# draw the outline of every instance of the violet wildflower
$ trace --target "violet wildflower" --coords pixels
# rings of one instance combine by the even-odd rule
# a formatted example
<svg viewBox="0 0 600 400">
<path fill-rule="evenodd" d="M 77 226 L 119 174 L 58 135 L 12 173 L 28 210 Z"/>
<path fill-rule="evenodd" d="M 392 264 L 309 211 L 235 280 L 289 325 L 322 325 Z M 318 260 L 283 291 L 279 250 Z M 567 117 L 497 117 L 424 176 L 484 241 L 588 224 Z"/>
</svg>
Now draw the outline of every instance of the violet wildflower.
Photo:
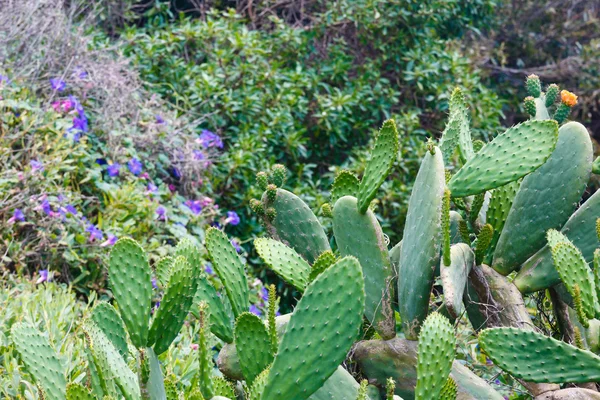
<svg viewBox="0 0 600 400">
<path fill-rule="evenodd" d="M 88 73 L 80 66 L 76 66 L 73 72 L 73 76 L 79 79 L 84 79 L 88 77 Z"/>
<path fill-rule="evenodd" d="M 91 223 L 90 222 L 86 228 L 86 233 L 87 231 L 90 235 L 89 240 L 91 242 L 95 242 L 93 241 L 97 240 L 99 241 L 104 239 L 104 236 L 102 231 L 93 224 Z"/>
<path fill-rule="evenodd" d="M 268 296 L 269 294 L 267 288 L 263 287 L 261 289 L 260 296 L 263 301 L 268 301 Z"/>
<path fill-rule="evenodd" d="M 109 163 L 105 160 L 107 159 L 101 158 L 97 158 L 95 162 L 99 165 L 106 165 Z"/>
<path fill-rule="evenodd" d="M 201 201 L 197 200 L 193 201 L 191 200 L 187 200 L 185 203 L 186 206 L 196 215 L 198 215 L 202 210 Z"/>
<path fill-rule="evenodd" d="M 228 224 L 234 225 L 234 226 L 239 224 L 240 223 L 240 219 L 238 215 L 235 211 L 228 211 L 227 214 L 227 218 L 225 219 L 225 223 Z"/>
<path fill-rule="evenodd" d="M 166 216 L 166 211 L 165 207 L 161 205 L 162 206 L 157 207 L 156 212 L 157 215 L 159 220 L 165 220 Z"/>
<path fill-rule="evenodd" d="M 153 278 L 152 276 L 151 281 L 153 289 L 158 289 L 157 280 L 154 276 Z"/>
<path fill-rule="evenodd" d="M 220 136 L 208 130 L 202 130 L 200 137 L 195 141 L 203 146 L 203 147 L 208 148 L 212 147 L 223 148 L 223 142 Z"/>
<path fill-rule="evenodd" d="M 51 280 L 51 276 L 49 276 L 49 271 L 46 269 L 42 270 L 40 270 L 38 271 L 39 277 L 36 282 L 36 284 L 40 284 L 44 282 L 47 282 Z"/>
<path fill-rule="evenodd" d="M 0 86 L 3 82 L 4 83 L 10 84 L 11 81 L 10 80 L 7 76 L 3 75 L 0 74 Z"/>
<path fill-rule="evenodd" d="M 38 209 L 41 209 L 46 215 L 50 215 L 52 213 L 52 209 L 50 204 L 48 200 L 44 198 L 41 203 Z"/>
<path fill-rule="evenodd" d="M 169 190 L 173 193 L 177 191 L 175 190 L 177 190 L 175 185 L 173 184 L 169 184 L 168 186 Z"/>
<path fill-rule="evenodd" d="M 212 199 L 208 197 L 204 197 L 201 201 L 201 205 L 202 207 L 206 207 L 209 206 L 213 204 L 213 199 Z"/>
<path fill-rule="evenodd" d="M 108 175 L 111 177 L 115 177 L 119 175 L 119 173 L 121 166 L 119 163 L 114 163 L 110 165 L 107 168 Z"/>
<path fill-rule="evenodd" d="M 52 90 L 58 91 L 60 92 L 66 89 L 66 82 L 63 80 L 59 78 L 51 78 L 50 81 L 50 83 Z"/>
<path fill-rule="evenodd" d="M 201 161 L 205 159 L 205 157 L 204 153 L 200 150 L 193 150 L 193 159 L 199 161 Z"/>
<path fill-rule="evenodd" d="M 262 314 L 262 312 L 254 305 L 250 305 L 249 310 L 252 313 L 258 316 L 261 316 Z"/>
<path fill-rule="evenodd" d="M 157 114 L 156 116 L 155 114 L 156 123 L 159 124 L 164 124 L 165 122 L 165 121 L 161 115 Z"/>
<path fill-rule="evenodd" d="M 87 117 L 84 116 L 80 117 L 74 117 L 73 120 L 73 126 L 68 129 L 73 130 L 77 130 L 83 132 L 88 132 L 89 130 L 88 122 Z"/>
<path fill-rule="evenodd" d="M 230 242 L 237 252 L 240 253 L 242 252 L 242 248 L 241 247 L 235 239 L 231 239 Z"/>
<path fill-rule="evenodd" d="M 77 211 L 75 207 L 73 205 L 69 204 L 65 206 L 65 210 L 70 214 L 74 216 L 77 215 Z"/>
<path fill-rule="evenodd" d="M 22 222 L 26 219 L 25 218 L 24 214 L 21 209 L 15 208 L 13 212 L 13 216 L 7 221 L 9 224 L 13 224 L 18 221 L 21 222 Z"/>
<path fill-rule="evenodd" d="M 40 172 L 44 171 L 44 167 L 42 163 L 36 160 L 31 160 L 30 163 L 31 169 L 32 167 L 32 172 L 37 173 L 35 172 Z"/>
<path fill-rule="evenodd" d="M 132 158 L 128 163 L 128 167 L 131 173 L 137 176 L 138 175 L 142 172 L 142 163 L 136 158 Z"/>
<path fill-rule="evenodd" d="M 156 185 L 152 182 L 149 182 L 147 188 L 148 193 L 155 194 L 157 193 L 158 189 Z"/>
<path fill-rule="evenodd" d="M 205 266 L 205 272 L 209 275 L 214 275 L 214 271 L 211 263 L 207 263 Z"/>
<path fill-rule="evenodd" d="M 112 234 L 108 234 L 107 236 L 107 240 L 100 244 L 101 247 L 113 246 L 116 242 L 117 240 L 117 236 Z"/>
</svg>

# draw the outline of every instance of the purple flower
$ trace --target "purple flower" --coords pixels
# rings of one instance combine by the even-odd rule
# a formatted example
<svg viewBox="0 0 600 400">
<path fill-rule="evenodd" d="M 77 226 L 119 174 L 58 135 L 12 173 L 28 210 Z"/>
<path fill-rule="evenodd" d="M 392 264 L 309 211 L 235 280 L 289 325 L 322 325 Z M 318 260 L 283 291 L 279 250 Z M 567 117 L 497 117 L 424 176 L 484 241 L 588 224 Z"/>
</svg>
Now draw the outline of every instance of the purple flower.
<svg viewBox="0 0 600 400">
<path fill-rule="evenodd" d="M 113 246 L 116 242 L 118 237 L 112 234 L 108 234 L 107 236 L 107 240 L 100 244 L 101 247 Z M 102 233 L 101 230 L 100 233 Z"/>
<path fill-rule="evenodd" d="M 13 224 L 17 221 L 23 222 L 25 219 L 24 213 L 20 209 L 16 208 L 13 212 L 13 216 L 7 221 L 9 224 Z"/>
<path fill-rule="evenodd" d="M 223 148 L 223 142 L 220 136 L 208 130 L 202 130 L 202 131 L 199 137 L 196 141 L 204 147 L 207 148 L 214 147 Z"/>
<path fill-rule="evenodd" d="M 157 284 L 157 280 L 154 276 L 153 278 L 152 276 L 151 281 L 153 289 L 157 289 L 158 288 Z"/>
<path fill-rule="evenodd" d="M 185 203 L 186 206 L 196 215 L 197 215 L 202 211 L 202 207 L 201 202 L 200 200 L 191 201 L 193 200 L 187 200 Z"/>
<path fill-rule="evenodd" d="M 9 78 L 7 76 L 3 75 L 0 74 L 0 84 L 3 84 L 1 83 L 6 82 L 8 85 L 11 82 Z"/>
<path fill-rule="evenodd" d="M 97 158 L 95 162 L 99 165 L 106 165 L 109 163 L 105 160 L 107 159 L 101 158 Z"/>
<path fill-rule="evenodd" d="M 242 252 L 242 249 L 238 242 L 234 239 L 231 239 L 230 242 L 237 252 L 240 253 Z"/>
<path fill-rule="evenodd" d="M 193 159 L 199 161 L 201 161 L 205 159 L 205 157 L 204 153 L 200 150 L 193 150 Z"/>
<path fill-rule="evenodd" d="M 100 241 L 104 239 L 104 236 L 102 231 L 93 224 L 91 223 L 90 222 L 86 228 L 86 230 L 90 235 L 89 239 L 91 243 L 92 242 L 96 240 Z"/>
<path fill-rule="evenodd" d="M 131 173 L 137 176 L 138 175 L 142 172 L 142 163 L 136 158 L 132 158 L 128 163 L 128 167 Z"/>
<path fill-rule="evenodd" d="M 108 175 L 111 177 L 115 177 L 119 175 L 119 173 L 121 166 L 119 163 L 114 163 L 110 165 L 107 168 Z"/>
<path fill-rule="evenodd" d="M 46 215 L 50 215 L 52 213 L 52 209 L 50 204 L 48 200 L 46 199 L 44 199 L 41 203 L 38 209 L 41 209 Z"/>
<path fill-rule="evenodd" d="M 207 263 L 205 266 L 205 272 L 209 275 L 214 275 L 214 271 L 211 263 Z"/>
<path fill-rule="evenodd" d="M 269 294 L 267 289 L 264 286 L 263 288 L 262 286 L 260 295 L 263 301 L 268 301 Z"/>
<path fill-rule="evenodd" d="M 67 212 L 73 215 L 77 215 L 77 211 L 75 207 L 73 205 L 69 204 L 65 207 L 65 208 Z"/>
<path fill-rule="evenodd" d="M 252 313 L 258 316 L 261 316 L 262 314 L 262 312 L 254 305 L 250 305 L 249 310 Z"/>
<path fill-rule="evenodd" d="M 44 282 L 47 282 L 51 280 L 51 278 L 49 275 L 49 271 L 46 269 L 38 271 L 39 275 L 39 278 L 37 279 L 36 284 L 40 284 Z"/>
<path fill-rule="evenodd" d="M 31 160 L 30 163 L 31 169 L 32 167 L 32 172 L 44 171 L 44 167 L 42 163 L 36 160 Z"/>
<path fill-rule="evenodd" d="M 88 73 L 80 66 L 76 66 L 73 72 L 73 76 L 80 79 L 84 79 L 88 77 Z"/>
<path fill-rule="evenodd" d="M 66 82 L 59 78 L 51 78 L 50 81 L 50 83 L 52 90 L 58 91 L 60 92 L 66 89 Z"/>
<path fill-rule="evenodd" d="M 165 121 L 161 115 L 157 114 L 158 115 L 155 115 L 157 125 L 158 124 L 164 124 L 165 122 Z"/>
<path fill-rule="evenodd" d="M 149 182 L 147 187 L 147 191 L 152 194 L 156 194 L 158 190 L 157 186 L 152 182 Z"/>
<path fill-rule="evenodd" d="M 88 132 L 89 129 L 88 122 L 87 118 L 85 116 L 81 116 L 79 117 L 74 117 L 73 120 L 73 126 L 68 129 L 73 130 L 77 130 L 83 132 Z"/>
<path fill-rule="evenodd" d="M 227 218 L 225 219 L 225 223 L 228 224 L 234 225 L 234 226 L 239 224 L 240 223 L 240 219 L 238 215 L 235 211 L 228 211 L 227 214 Z"/>
<path fill-rule="evenodd" d="M 166 209 L 162 205 L 156 208 L 156 215 L 157 213 L 159 221 L 160 220 L 164 220 L 166 217 Z"/>
</svg>

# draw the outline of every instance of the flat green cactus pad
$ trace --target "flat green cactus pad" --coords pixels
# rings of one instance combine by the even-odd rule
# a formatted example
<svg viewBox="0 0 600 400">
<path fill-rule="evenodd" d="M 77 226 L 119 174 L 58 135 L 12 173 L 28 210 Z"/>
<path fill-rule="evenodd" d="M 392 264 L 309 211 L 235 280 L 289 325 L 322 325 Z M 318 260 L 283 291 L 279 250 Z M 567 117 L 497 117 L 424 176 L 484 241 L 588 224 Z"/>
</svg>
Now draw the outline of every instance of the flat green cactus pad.
<svg viewBox="0 0 600 400">
<path fill-rule="evenodd" d="M 266 384 L 268 376 L 270 370 L 267 368 L 262 372 L 258 375 L 252 384 L 248 389 L 246 399 L 249 400 L 260 400 Z"/>
<path fill-rule="evenodd" d="M 145 355 L 148 359 L 149 371 L 149 376 L 147 385 L 148 389 L 149 395 L 150 400 L 162 400 L 166 398 L 166 391 L 163 378 L 163 374 L 161 370 L 160 363 L 156 354 L 152 348 L 145 348 Z"/>
<path fill-rule="evenodd" d="M 117 386 L 126 400 L 139 400 L 141 397 L 140 390 L 137 378 L 128 366 L 117 350 L 103 332 L 92 322 L 88 321 L 84 327 L 84 331 L 88 334 L 90 348 L 94 361 L 103 380 Z"/>
<path fill-rule="evenodd" d="M 445 384 L 440 393 L 440 400 L 456 400 L 457 394 L 457 385 L 455 381 L 450 377 L 451 378 L 448 378 Z"/>
<path fill-rule="evenodd" d="M 23 323 L 16 323 L 11 330 L 11 338 L 16 350 L 29 371 L 36 381 L 44 391 L 47 399 L 54 400 L 61 400 L 65 398 L 67 381 L 65 377 L 65 372 L 56 352 L 51 345 L 46 335 L 43 334 L 33 326 Z"/>
<path fill-rule="evenodd" d="M 491 245 L 491 250 L 495 249 L 496 245 L 504 226 L 514 199 L 521 184 L 521 180 L 516 180 L 493 190 L 491 196 L 489 206 L 486 215 L 486 223 L 488 223 L 494 228 L 494 233 Z"/>
<path fill-rule="evenodd" d="M 68 383 L 66 391 L 66 400 L 97 400 L 97 397 L 94 395 L 86 388 L 80 384 L 76 383 Z"/>
<path fill-rule="evenodd" d="M 271 352 L 271 343 L 267 328 L 261 319 L 252 313 L 247 312 L 242 314 L 236 319 L 235 334 L 235 342 L 238 353 L 241 368 L 248 385 L 252 385 L 258 375 L 270 365 L 274 356 Z"/>
<path fill-rule="evenodd" d="M 99 302 L 94 308 L 91 313 L 91 319 L 103 332 L 119 352 L 124 359 L 127 360 L 129 353 L 127 341 L 127 335 L 123 321 L 118 313 L 113 306 L 106 302 Z"/>
<path fill-rule="evenodd" d="M 419 170 L 409 202 L 399 263 L 399 274 L 402 278 L 398 280 L 398 303 L 404 331 L 407 338 L 416 339 L 421 324 L 425 319 L 429 305 L 430 292 L 433 284 L 434 272 L 438 263 L 441 240 L 441 215 L 442 203 L 445 187 L 445 173 L 442 155 L 440 149 L 434 148 L 435 155 L 427 152 Z"/>
<path fill-rule="evenodd" d="M 456 318 L 461 315 L 464 310 L 463 301 L 463 296 L 466 287 L 468 275 L 475 262 L 475 255 L 469 246 L 463 243 L 459 243 L 451 246 L 451 262 L 450 266 L 445 266 L 443 262 L 440 263 L 440 272 L 442 280 L 442 284 L 444 293 L 444 302 L 447 310 L 452 317 Z"/>
<path fill-rule="evenodd" d="M 292 193 L 283 189 L 277 189 L 277 195 L 275 200 L 272 205 L 276 212 L 276 216 L 272 222 L 268 224 L 267 228 L 273 238 L 281 241 L 294 249 L 311 264 L 319 255 L 325 251 L 330 250 L 329 242 L 324 230 L 317 218 L 309 207 L 298 197 Z M 263 203 L 267 202 L 266 193 L 263 197 Z"/>
<path fill-rule="evenodd" d="M 437 313 L 432 313 L 425 321 L 419 335 L 417 370 L 417 382 L 415 390 L 415 400 L 425 400 L 438 398 L 449 376 L 455 356 L 455 339 L 454 330 L 448 319 Z"/>
<path fill-rule="evenodd" d="M 331 204 L 335 204 L 338 199 L 345 196 L 352 196 L 356 197 L 360 186 L 360 182 L 354 173 L 346 170 L 341 170 L 336 176 L 332 187 L 330 200 Z"/>
<path fill-rule="evenodd" d="M 113 295 L 119 307 L 120 312 L 132 342 L 137 348 L 146 347 L 150 315 L 152 294 L 151 273 L 146 253 L 135 241 L 129 238 L 121 238 L 113 247 L 110 254 L 109 267 L 109 277 Z"/>
<path fill-rule="evenodd" d="M 248 310 L 249 306 L 248 285 L 243 263 L 240 259 L 235 249 L 229 240 L 225 233 L 215 228 L 209 228 L 206 234 L 206 247 L 215 269 L 224 286 L 230 301 L 235 317 Z"/>
<path fill-rule="evenodd" d="M 479 335 L 479 343 L 491 360 L 501 368 L 516 377 L 530 382 L 543 383 L 581 383 L 598 381 L 600 377 L 600 357 L 590 352 L 535 332 L 511 328 L 493 328 L 482 331 Z"/>
<path fill-rule="evenodd" d="M 311 266 L 295 250 L 276 240 L 267 238 L 259 238 L 254 241 L 256 250 L 265 263 L 276 273 L 287 282 L 291 284 L 302 292 L 307 285 L 311 269 Z"/>
<path fill-rule="evenodd" d="M 320 274 L 306 289 L 305 293 L 298 303 L 291 317 L 269 374 L 268 380 L 263 393 L 262 400 L 290 399 L 305 400 L 321 387 L 326 380 L 332 375 L 344 359 L 348 351 L 358 336 L 364 309 L 364 295 L 362 271 L 358 260 L 352 257 L 345 257 Z"/>
<path fill-rule="evenodd" d="M 510 128 L 504 133 L 498 136 L 484 147 L 457 172 L 451 179 L 448 185 L 454 197 L 464 197 L 481 193 L 485 191 L 499 187 L 516 180 L 532 172 L 541 166 L 551 154 L 555 147 L 558 136 L 558 126 L 556 121 L 528 121 Z"/>
<path fill-rule="evenodd" d="M 444 162 L 447 163 L 451 160 L 455 150 L 458 147 L 461 160 L 465 162 L 473 157 L 475 153 L 473 147 L 469 126 L 468 111 L 463 93 L 460 88 L 456 88 L 452 93 L 449 104 L 449 118 L 440 140 L 439 146 L 444 156 Z"/>
<path fill-rule="evenodd" d="M 357 398 L 359 386 L 360 386 L 352 376 L 351 374 L 347 372 L 344 368 L 340 366 L 336 370 L 315 393 L 310 396 L 307 400 L 344 400 L 348 399 L 352 400 Z M 367 396 L 366 400 L 372 399 L 368 396 Z"/>
<path fill-rule="evenodd" d="M 374 149 L 372 149 L 370 158 L 367 163 L 363 178 L 360 183 L 357 196 L 358 202 L 358 210 L 362 215 L 366 212 L 377 191 L 390 172 L 396 159 L 399 148 L 399 141 L 397 129 L 394 120 L 389 120 L 385 121 L 375 141 Z"/>
<path fill-rule="evenodd" d="M 357 199 L 350 196 L 341 197 L 336 203 L 333 212 L 333 229 L 337 245 L 342 256 L 353 256 L 358 259 L 363 270 L 365 294 L 365 315 L 383 339 L 392 339 L 395 335 L 395 319 L 391 304 L 392 298 L 392 270 L 389 255 L 382 230 L 373 212 L 368 210 L 362 215 L 357 209 Z"/>
<path fill-rule="evenodd" d="M 168 256 L 159 260 L 155 265 L 155 275 L 159 287 L 164 288 L 168 282 L 169 277 L 170 273 L 170 269 L 173 261 L 173 257 Z"/>
<path fill-rule="evenodd" d="M 172 342 L 177 336 L 190 310 L 197 288 L 197 277 L 185 257 L 179 255 L 173 262 L 172 269 L 166 291 L 161 301 L 160 307 L 156 310 L 149 334 L 149 343 L 153 344 L 154 351 L 159 355 L 166 351 Z"/>
<path fill-rule="evenodd" d="M 592 145 L 588 131 L 584 126 L 576 122 L 570 122 L 559 128 L 559 135 L 555 150 L 542 166 L 524 178 L 515 197 L 494 254 L 493 267 L 499 272 L 506 275 L 518 267 L 545 244 L 545 234 L 548 229 L 559 229 L 568 219 L 576 208 L 586 187 L 591 171 L 593 152 Z"/>
<path fill-rule="evenodd" d="M 591 263 L 593 259 L 593 254 L 595 250 L 600 244 L 597 237 L 595 228 L 596 220 L 600 214 L 600 191 L 597 191 L 570 217 L 561 230 L 561 231 L 581 252 L 587 263 Z M 548 288 L 561 282 L 560 277 L 554 266 L 551 254 L 550 248 L 547 244 L 525 262 L 513 282 L 522 293 L 529 293 Z"/>
<path fill-rule="evenodd" d="M 203 300 L 207 305 L 210 312 L 210 328 L 212 333 L 220 339 L 227 343 L 233 343 L 233 326 L 232 322 L 234 319 L 228 297 L 224 295 L 220 297 L 210 282 L 207 275 L 203 273 L 198 277 L 198 285 L 191 311 L 198 318 L 198 306 Z"/>
<path fill-rule="evenodd" d="M 332 251 L 326 251 L 319 256 L 315 261 L 311 267 L 309 278 L 309 282 L 311 282 L 321 273 L 334 264 L 337 259 Z"/>
</svg>

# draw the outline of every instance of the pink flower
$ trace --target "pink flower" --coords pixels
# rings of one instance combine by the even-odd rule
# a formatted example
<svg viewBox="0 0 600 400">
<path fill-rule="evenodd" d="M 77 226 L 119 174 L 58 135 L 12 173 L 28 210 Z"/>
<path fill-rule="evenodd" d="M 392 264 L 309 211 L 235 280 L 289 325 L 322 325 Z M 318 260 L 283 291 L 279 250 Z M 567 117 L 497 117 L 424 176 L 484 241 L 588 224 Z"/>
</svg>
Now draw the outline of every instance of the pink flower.
<svg viewBox="0 0 600 400">
<path fill-rule="evenodd" d="M 190 348 L 193 350 L 198 350 L 199 346 L 200 345 L 196 344 L 192 343 L 191 345 L 190 343 Z"/>
</svg>

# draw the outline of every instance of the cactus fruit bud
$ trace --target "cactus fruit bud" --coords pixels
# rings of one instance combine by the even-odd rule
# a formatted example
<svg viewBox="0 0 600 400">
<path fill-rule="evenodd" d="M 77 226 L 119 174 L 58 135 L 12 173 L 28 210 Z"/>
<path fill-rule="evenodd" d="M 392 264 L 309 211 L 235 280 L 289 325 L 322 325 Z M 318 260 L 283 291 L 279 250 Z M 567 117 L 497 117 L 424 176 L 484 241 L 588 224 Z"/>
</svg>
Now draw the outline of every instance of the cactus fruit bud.
<svg viewBox="0 0 600 400">
<path fill-rule="evenodd" d="M 328 250 L 319 255 L 319 256 L 312 265 L 311 270 L 309 277 L 309 281 L 311 282 L 320 274 L 336 262 L 336 258 L 332 251 Z"/>
<path fill-rule="evenodd" d="M 545 103 L 546 107 L 549 107 L 553 105 L 556 101 L 559 93 L 559 89 L 558 85 L 554 84 L 550 84 L 552 85 L 549 85 L 546 91 L 546 96 Z"/>
<path fill-rule="evenodd" d="M 324 203 L 321 208 L 322 215 L 327 218 L 331 218 L 333 217 L 333 213 L 332 208 L 330 203 Z"/>
<path fill-rule="evenodd" d="M 475 196 L 472 203 L 471 208 L 469 215 L 469 216 L 470 221 L 473 225 L 477 219 L 485 201 L 485 192 Z"/>
<path fill-rule="evenodd" d="M 593 163 L 592 168 L 592 172 L 595 174 L 600 174 L 600 156 L 596 158 L 596 159 Z"/>
<path fill-rule="evenodd" d="M 564 104 L 569 107 L 574 107 L 577 103 L 577 99 L 578 97 L 573 93 L 566 90 L 562 90 L 560 93 L 561 99 L 562 104 Z"/>
<path fill-rule="evenodd" d="M 536 115 L 536 108 L 535 99 L 531 96 L 529 96 L 524 99 L 524 107 L 527 113 L 532 117 Z"/>
<path fill-rule="evenodd" d="M 596 221 L 596 232 L 598 240 L 600 241 L 600 219 L 599 217 Z"/>
<path fill-rule="evenodd" d="M 557 121 L 560 124 L 564 122 L 567 118 L 570 113 L 571 109 L 572 108 L 568 106 L 563 103 L 561 103 L 557 108 L 557 109 L 554 115 L 553 114 L 553 119 Z"/>
<path fill-rule="evenodd" d="M 435 155 L 435 145 L 434 141 L 430 138 L 429 138 L 426 144 L 426 147 L 429 152 L 431 155 Z"/>
<path fill-rule="evenodd" d="M 286 181 L 287 177 L 287 169 L 284 165 L 280 164 L 276 164 L 272 166 L 272 179 L 274 184 L 278 187 L 283 187 Z"/>
<path fill-rule="evenodd" d="M 261 171 L 256 174 L 256 180 L 259 187 L 263 191 L 267 189 L 267 185 L 269 184 L 269 180 L 267 172 Z"/>
<path fill-rule="evenodd" d="M 442 206 L 442 220 L 443 246 L 442 252 L 443 256 L 443 261 L 444 265 L 449 266 L 451 262 L 450 251 L 451 240 L 450 235 L 450 199 L 451 195 L 450 191 L 446 188 L 444 195 Z"/>
<path fill-rule="evenodd" d="M 275 209 L 276 208 L 270 207 L 266 210 L 266 216 L 269 222 L 271 222 L 275 220 L 277 213 Z"/>
<path fill-rule="evenodd" d="M 471 242 L 469 229 L 467 223 L 464 219 L 460 219 L 462 220 L 459 220 L 459 230 L 460 236 L 462 241 L 470 246 L 471 246 Z"/>
<path fill-rule="evenodd" d="M 576 326 L 572 329 L 574 329 L 574 345 L 579 348 L 583 350 L 585 350 L 584 344 L 579 327 Z"/>
<path fill-rule="evenodd" d="M 266 190 L 267 198 L 270 203 L 272 203 L 276 200 L 277 192 L 277 186 L 274 184 L 268 184 Z"/>
<path fill-rule="evenodd" d="M 445 170 L 445 181 L 447 185 L 448 183 L 452 177 L 452 175 L 450 171 L 449 170 Z"/>
<path fill-rule="evenodd" d="M 485 224 L 481 229 L 477 238 L 477 243 L 475 251 L 476 259 L 476 264 L 479 265 L 482 261 L 489 246 L 493 237 L 493 227 L 489 224 Z"/>
<path fill-rule="evenodd" d="M 528 94 L 533 97 L 536 98 L 540 97 L 541 93 L 541 84 L 540 80 L 538 76 L 534 74 L 532 74 L 527 77 L 526 82 L 526 86 Z"/>
<path fill-rule="evenodd" d="M 269 335 L 271 343 L 271 350 L 272 354 L 276 354 L 278 350 L 278 339 L 277 334 L 275 316 L 276 318 L 276 301 L 277 303 L 276 294 L 276 289 L 274 284 L 269 285 L 268 298 L 268 325 Z"/>
<path fill-rule="evenodd" d="M 367 400 L 367 392 L 368 380 L 364 379 L 360 382 L 360 386 L 358 390 L 357 400 Z"/>
<path fill-rule="evenodd" d="M 258 216 L 260 217 L 264 216 L 265 212 L 263 206 L 263 205 L 259 200 L 255 199 L 251 199 L 250 202 L 250 207 L 253 212 Z"/>
<path fill-rule="evenodd" d="M 386 400 L 393 400 L 394 396 L 395 388 L 395 382 L 393 378 L 391 377 L 389 377 L 386 381 Z"/>
<path fill-rule="evenodd" d="M 583 306 L 581 295 L 581 291 L 579 285 L 575 284 L 573 287 L 573 297 L 574 307 L 577 313 L 578 318 L 580 322 L 584 328 L 589 328 L 589 322 Z"/>
<path fill-rule="evenodd" d="M 473 150 L 476 154 L 477 153 L 485 146 L 485 142 L 484 142 L 481 140 L 476 140 L 474 141 L 473 142 Z"/>
<path fill-rule="evenodd" d="M 456 400 L 456 399 L 458 388 L 456 383 L 452 377 L 449 377 L 445 384 L 440 393 L 440 400 Z"/>
</svg>

